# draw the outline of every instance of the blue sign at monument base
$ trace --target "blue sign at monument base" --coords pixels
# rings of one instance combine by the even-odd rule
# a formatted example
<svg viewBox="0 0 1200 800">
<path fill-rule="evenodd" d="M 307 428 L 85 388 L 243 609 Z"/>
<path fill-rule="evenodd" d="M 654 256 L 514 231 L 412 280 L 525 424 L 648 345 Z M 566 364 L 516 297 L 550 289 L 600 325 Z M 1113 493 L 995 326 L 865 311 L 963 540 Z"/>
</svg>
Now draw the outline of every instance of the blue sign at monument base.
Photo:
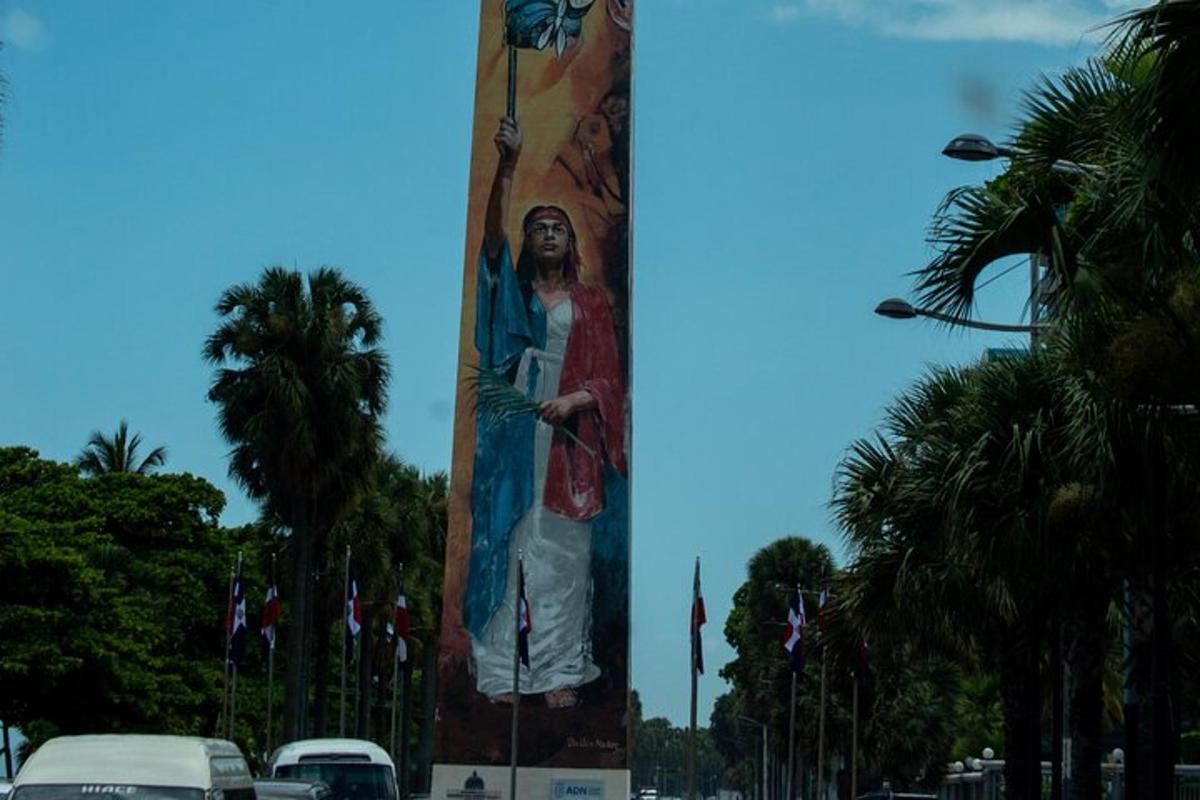
<svg viewBox="0 0 1200 800">
<path fill-rule="evenodd" d="M 510 770 L 506 767 L 434 764 L 431 800 L 543 800 L 629 800 L 631 775 L 628 770 L 609 770 L 523 767 L 518 769 L 516 798 L 509 798 Z"/>
</svg>

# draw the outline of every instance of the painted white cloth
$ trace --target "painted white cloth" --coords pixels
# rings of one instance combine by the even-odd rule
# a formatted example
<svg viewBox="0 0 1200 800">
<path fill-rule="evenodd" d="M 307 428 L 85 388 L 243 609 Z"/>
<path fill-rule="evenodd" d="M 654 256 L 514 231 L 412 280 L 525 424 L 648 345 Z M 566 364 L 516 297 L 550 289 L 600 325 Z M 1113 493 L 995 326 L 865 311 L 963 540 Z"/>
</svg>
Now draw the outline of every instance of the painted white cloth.
<svg viewBox="0 0 1200 800">
<path fill-rule="evenodd" d="M 533 694 L 580 686 L 598 678 L 601 670 L 592 662 L 591 629 L 591 522 L 570 520 L 543 507 L 547 464 L 554 427 L 540 421 L 535 423 L 533 504 L 515 527 L 509 546 L 507 587 L 504 599 L 478 639 L 472 637 L 472 658 L 478 691 L 492 696 L 512 692 L 512 677 L 518 549 L 524 554 L 526 592 L 533 627 L 529 636 L 530 668 L 520 667 L 520 693 Z M 574 314 L 568 297 L 547 310 L 546 349 L 528 348 L 522 356 L 514 384 L 526 387 L 531 368 L 538 370 L 533 399 L 542 402 L 557 397 L 563 357 Z"/>
</svg>

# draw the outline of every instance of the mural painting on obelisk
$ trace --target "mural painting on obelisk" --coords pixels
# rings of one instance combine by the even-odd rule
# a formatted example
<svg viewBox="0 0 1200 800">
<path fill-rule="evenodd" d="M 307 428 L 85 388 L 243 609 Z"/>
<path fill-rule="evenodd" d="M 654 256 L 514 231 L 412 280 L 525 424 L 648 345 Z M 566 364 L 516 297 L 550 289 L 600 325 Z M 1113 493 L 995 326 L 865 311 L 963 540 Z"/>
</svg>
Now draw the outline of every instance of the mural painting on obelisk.
<svg viewBox="0 0 1200 800">
<path fill-rule="evenodd" d="M 483 0 L 470 184 L 439 687 L 437 762 L 452 764 L 507 765 L 513 684 L 517 554 L 522 554 L 530 615 L 529 666 L 520 670 L 520 764 L 530 766 L 626 769 L 628 762 L 627 726 L 629 614 L 630 322 L 631 56 L 632 0 Z"/>
</svg>

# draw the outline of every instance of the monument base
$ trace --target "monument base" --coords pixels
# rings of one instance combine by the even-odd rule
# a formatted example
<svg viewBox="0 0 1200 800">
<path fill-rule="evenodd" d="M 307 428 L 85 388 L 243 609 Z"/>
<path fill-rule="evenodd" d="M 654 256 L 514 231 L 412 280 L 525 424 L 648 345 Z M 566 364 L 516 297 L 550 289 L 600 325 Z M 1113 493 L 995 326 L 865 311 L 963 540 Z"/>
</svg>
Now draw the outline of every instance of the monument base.
<svg viewBox="0 0 1200 800">
<path fill-rule="evenodd" d="M 516 799 L 509 796 L 510 772 L 509 767 L 434 764 L 430 800 L 629 800 L 631 776 L 629 770 L 518 767 Z"/>
</svg>

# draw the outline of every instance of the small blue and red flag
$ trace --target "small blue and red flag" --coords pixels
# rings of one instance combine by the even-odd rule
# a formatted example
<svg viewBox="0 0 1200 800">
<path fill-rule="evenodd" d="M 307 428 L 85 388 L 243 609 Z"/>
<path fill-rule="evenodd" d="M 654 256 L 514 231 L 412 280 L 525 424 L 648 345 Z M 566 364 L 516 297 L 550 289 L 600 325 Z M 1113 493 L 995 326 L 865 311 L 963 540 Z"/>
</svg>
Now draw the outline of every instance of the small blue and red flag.
<svg viewBox="0 0 1200 800">
<path fill-rule="evenodd" d="M 394 632 L 396 636 L 396 657 L 400 663 L 406 663 L 408 659 L 408 641 L 411 634 L 411 627 L 405 594 L 400 593 L 396 601 L 394 615 Z"/>
<path fill-rule="evenodd" d="M 238 667 L 244 659 L 246 626 L 246 604 L 244 586 L 241 573 L 240 556 L 236 574 L 232 584 L 226 616 L 227 648 L 227 661 Z"/>
<path fill-rule="evenodd" d="M 705 605 L 700 588 L 700 570 L 699 559 L 697 558 L 694 575 L 693 598 L 691 614 L 691 626 L 692 662 L 694 671 L 698 674 L 704 674 L 704 665 L 701 635 L 701 627 L 707 622 Z"/>
<path fill-rule="evenodd" d="M 348 595 L 346 599 L 346 622 L 350 636 L 355 637 L 361 632 L 363 619 L 361 602 L 359 599 L 356 580 L 351 580 Z"/>
<path fill-rule="evenodd" d="M 789 602 L 787 625 L 783 645 L 788 653 L 792 670 L 797 672 L 802 670 L 805 662 L 805 655 L 802 637 L 804 628 L 807 624 L 803 598 L 800 590 L 798 587 Z"/>
<path fill-rule="evenodd" d="M 270 649 L 275 648 L 275 626 L 281 617 L 282 609 L 277 587 L 273 585 L 268 588 L 262 612 L 260 630 Z"/>
<path fill-rule="evenodd" d="M 526 594 L 523 567 L 523 561 L 519 560 L 518 565 L 518 620 L 517 643 L 520 661 L 527 669 L 530 665 L 529 646 L 529 635 L 532 629 L 530 609 Z"/>
</svg>

